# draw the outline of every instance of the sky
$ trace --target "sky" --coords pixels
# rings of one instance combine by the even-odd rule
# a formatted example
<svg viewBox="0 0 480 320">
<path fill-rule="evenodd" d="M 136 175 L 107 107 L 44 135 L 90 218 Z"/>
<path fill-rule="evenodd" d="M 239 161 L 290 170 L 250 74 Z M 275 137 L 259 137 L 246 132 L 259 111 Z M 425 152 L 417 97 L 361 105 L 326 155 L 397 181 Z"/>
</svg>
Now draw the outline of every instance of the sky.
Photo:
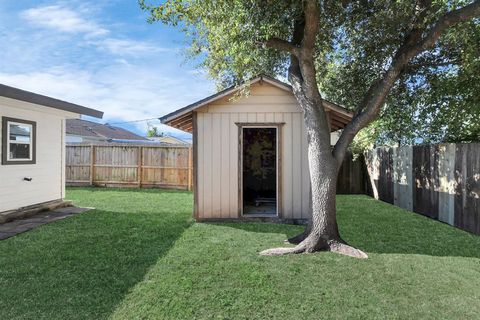
<svg viewBox="0 0 480 320">
<path fill-rule="evenodd" d="M 124 123 L 131 121 L 156 118 L 215 93 L 214 83 L 206 78 L 204 72 L 195 66 L 199 63 L 185 58 L 186 39 L 177 29 L 157 23 L 151 24 L 147 23 L 148 14 L 140 9 L 136 0 L 71 0 L 67 1 L 37 0 L 0 0 L 0 83 L 104 111 L 103 120 L 85 118 L 96 122 L 115 124 L 145 136 L 148 126 L 157 126 L 161 132 L 185 138 L 189 136 L 177 130 L 160 124 L 158 120 L 153 120 Z"/>
</svg>

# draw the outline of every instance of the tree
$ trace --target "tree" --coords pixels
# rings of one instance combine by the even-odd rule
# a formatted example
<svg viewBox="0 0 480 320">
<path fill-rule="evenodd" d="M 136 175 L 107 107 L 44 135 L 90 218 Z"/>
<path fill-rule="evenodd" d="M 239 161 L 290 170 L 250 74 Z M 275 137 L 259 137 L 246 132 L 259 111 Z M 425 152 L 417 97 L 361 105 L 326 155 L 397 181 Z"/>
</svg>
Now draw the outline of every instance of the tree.
<svg viewBox="0 0 480 320">
<path fill-rule="evenodd" d="M 163 137 L 164 135 L 164 133 L 163 132 L 159 132 L 157 127 L 153 126 L 147 130 L 147 137 Z"/>
<path fill-rule="evenodd" d="M 365 258 L 367 254 L 343 242 L 337 227 L 335 195 L 338 171 L 350 144 L 358 132 L 377 118 L 389 94 L 401 78 L 417 69 L 416 65 L 431 63 L 444 51 L 450 50 L 437 42 L 441 36 L 453 28 L 459 32 L 469 27 L 478 27 L 478 20 L 472 19 L 480 15 L 480 0 L 475 2 L 439 0 L 397 1 L 383 0 L 336 1 L 332 0 L 285 0 L 281 1 L 251 0 L 170 0 L 159 6 L 151 6 L 140 0 L 141 6 L 150 12 L 150 20 L 180 27 L 190 39 L 190 53 L 199 57 L 211 76 L 223 84 L 237 83 L 262 73 L 273 75 L 287 75 L 295 96 L 302 110 L 307 133 L 309 163 L 311 186 L 311 219 L 304 233 L 292 240 L 298 243 L 295 247 L 263 250 L 262 255 L 279 255 L 293 253 L 309 253 L 325 249 L 354 257 Z M 358 103 L 354 107 L 354 118 L 347 124 L 334 148 L 330 148 L 329 118 L 323 105 L 321 90 L 330 87 L 336 87 L 337 95 L 352 95 Z M 358 79 L 346 79 L 341 83 L 330 82 L 335 71 L 350 70 Z M 355 85 L 342 85 L 349 82 Z"/>
<path fill-rule="evenodd" d="M 471 142 L 480 140 L 480 72 L 480 24 L 470 23 L 460 28 L 450 28 L 438 41 L 436 54 L 428 60 L 424 58 L 403 73 L 393 87 L 377 120 L 370 124 L 362 134 L 362 139 L 355 138 L 354 149 L 360 150 L 363 145 L 404 145 L 445 142 Z M 358 105 L 369 81 L 361 67 L 356 68 L 349 65 L 340 65 L 336 68 L 329 69 L 328 78 L 320 90 L 332 100 L 345 105 Z M 351 88 L 348 95 L 338 89 L 338 87 Z M 369 62 L 356 60 L 357 64 L 363 66 Z M 372 139 L 368 142 L 365 138 Z"/>
</svg>

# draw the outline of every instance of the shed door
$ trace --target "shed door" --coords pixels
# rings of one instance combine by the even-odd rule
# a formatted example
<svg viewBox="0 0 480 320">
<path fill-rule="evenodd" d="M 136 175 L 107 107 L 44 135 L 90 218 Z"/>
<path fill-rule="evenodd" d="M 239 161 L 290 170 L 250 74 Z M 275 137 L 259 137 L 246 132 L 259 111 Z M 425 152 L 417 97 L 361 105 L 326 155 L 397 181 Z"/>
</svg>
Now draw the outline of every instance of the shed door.
<svg viewBox="0 0 480 320">
<path fill-rule="evenodd" d="M 278 201 L 277 173 L 278 165 L 278 129 L 275 127 L 243 127 L 242 134 L 242 183 L 243 215 L 248 216 L 273 216 L 277 215 Z"/>
</svg>

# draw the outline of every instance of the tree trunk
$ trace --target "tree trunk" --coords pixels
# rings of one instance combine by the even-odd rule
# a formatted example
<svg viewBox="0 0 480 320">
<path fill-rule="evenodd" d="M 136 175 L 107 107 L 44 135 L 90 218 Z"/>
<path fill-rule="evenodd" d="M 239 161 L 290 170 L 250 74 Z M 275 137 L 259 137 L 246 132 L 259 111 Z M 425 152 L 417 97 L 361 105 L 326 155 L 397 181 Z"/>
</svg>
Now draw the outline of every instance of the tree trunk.
<svg viewBox="0 0 480 320">
<path fill-rule="evenodd" d="M 310 253 L 322 250 L 332 251 L 359 258 L 366 258 L 367 256 L 364 252 L 349 246 L 341 239 L 336 220 L 336 188 L 338 172 L 338 167 L 337 160 L 333 157 L 330 146 L 330 132 L 325 126 L 325 116 L 322 112 L 322 106 L 318 106 L 313 102 L 304 96 L 299 99 L 303 111 L 308 143 L 308 157 L 310 173 L 311 189 L 311 220 L 304 233 L 291 240 L 301 240 L 298 245 L 292 248 L 277 248 L 266 250 L 261 252 L 262 255 L 279 255 L 293 253 Z"/>
<path fill-rule="evenodd" d="M 322 130 L 321 125 L 319 120 L 320 116 L 318 111 L 308 107 L 304 107 L 304 120 L 306 127 L 308 146 L 308 156 L 312 197 L 311 200 L 311 211 L 312 209 L 310 232 L 306 239 L 302 243 L 306 246 L 305 251 L 312 252 L 327 248 L 326 240 L 331 239 L 339 239 L 338 230 L 336 220 L 335 198 L 336 192 L 337 170 L 336 162 L 331 153 L 330 147 L 325 151 L 325 143 L 321 143 L 330 137 L 321 137 L 327 133 L 327 130 Z"/>
<path fill-rule="evenodd" d="M 412 59 L 433 46 L 444 31 L 456 24 L 480 15 L 480 1 L 476 1 L 461 8 L 448 12 L 442 16 L 428 29 L 415 27 L 408 33 L 403 44 L 397 50 L 388 69 L 379 79 L 372 84 L 358 107 L 353 119 L 345 127 L 332 152 L 330 145 L 328 123 L 317 81 L 314 60 L 315 47 L 320 24 L 318 0 L 303 0 L 304 19 L 295 19 L 292 42 L 272 37 L 266 44 L 271 47 L 290 53 L 289 79 L 292 85 L 293 92 L 303 111 L 308 141 L 308 154 L 311 184 L 311 220 L 304 233 L 289 240 L 293 242 L 302 241 L 292 248 L 277 248 L 261 251 L 261 255 L 277 255 L 328 250 L 359 258 L 367 258 L 365 253 L 346 244 L 340 237 L 336 221 L 335 195 L 338 171 L 349 145 L 359 130 L 365 127 L 377 117 L 392 87 L 400 74 Z M 430 8 L 431 2 L 421 2 L 421 10 L 415 20 L 422 23 Z"/>
</svg>

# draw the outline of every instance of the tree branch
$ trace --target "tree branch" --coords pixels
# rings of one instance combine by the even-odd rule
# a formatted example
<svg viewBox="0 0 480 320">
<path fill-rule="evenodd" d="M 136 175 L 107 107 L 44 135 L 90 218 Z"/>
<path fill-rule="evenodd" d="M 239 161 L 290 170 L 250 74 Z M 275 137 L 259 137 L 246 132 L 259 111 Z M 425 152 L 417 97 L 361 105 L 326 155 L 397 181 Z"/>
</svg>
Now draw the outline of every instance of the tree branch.
<svg viewBox="0 0 480 320">
<path fill-rule="evenodd" d="M 480 2 L 478 0 L 466 6 L 456 10 L 447 13 L 442 17 L 439 20 L 430 30 L 420 44 L 418 48 L 422 51 L 426 50 L 433 46 L 444 31 L 450 27 L 456 24 L 472 19 L 473 17 L 480 16 Z"/>
<path fill-rule="evenodd" d="M 410 71 L 418 71 L 418 69 L 425 68 L 433 68 L 442 67 L 459 64 L 461 62 L 460 58 L 455 60 L 441 61 L 427 61 L 415 63 L 408 64 L 408 65 L 404 67 Z"/>
<path fill-rule="evenodd" d="M 304 35 L 302 42 L 302 49 L 312 55 L 315 47 L 316 39 L 319 29 L 319 10 L 317 0 L 305 0 L 304 5 L 305 24 Z"/>
<path fill-rule="evenodd" d="M 290 65 L 288 70 L 288 74 L 289 80 L 293 87 L 301 88 L 301 85 L 303 81 L 301 74 L 299 62 L 297 55 L 291 54 L 290 61 Z M 304 32 L 304 20 L 296 20 L 294 23 L 293 32 L 292 43 L 295 47 L 299 47 L 303 38 Z"/>
<path fill-rule="evenodd" d="M 264 43 L 268 47 L 287 52 L 293 55 L 298 56 L 299 52 L 299 48 L 292 43 L 288 41 L 282 39 L 276 38 L 271 38 Z"/>
<path fill-rule="evenodd" d="M 335 146 L 333 152 L 334 157 L 336 158 L 338 167 L 342 164 L 345 153 L 349 145 L 357 133 L 375 119 L 379 113 L 391 89 L 398 77 L 411 60 L 420 53 L 432 47 L 445 30 L 454 25 L 480 15 L 480 0 L 478 0 L 468 5 L 447 13 L 439 19 L 430 30 L 426 31 L 426 35 L 422 38 L 423 30 L 416 27 L 408 34 L 403 44 L 397 51 L 389 68 L 383 76 L 371 85 L 364 98 L 360 104 L 354 117 L 351 122 L 347 124 Z"/>
<path fill-rule="evenodd" d="M 316 71 L 314 63 L 314 51 L 317 37 L 319 30 L 319 10 L 317 0 L 304 0 L 304 14 L 305 20 L 303 33 L 303 37 L 301 41 L 301 49 L 299 59 L 300 70 L 304 81 L 304 91 L 318 106 L 322 106 L 322 99 L 318 87 L 316 77 Z"/>
</svg>

